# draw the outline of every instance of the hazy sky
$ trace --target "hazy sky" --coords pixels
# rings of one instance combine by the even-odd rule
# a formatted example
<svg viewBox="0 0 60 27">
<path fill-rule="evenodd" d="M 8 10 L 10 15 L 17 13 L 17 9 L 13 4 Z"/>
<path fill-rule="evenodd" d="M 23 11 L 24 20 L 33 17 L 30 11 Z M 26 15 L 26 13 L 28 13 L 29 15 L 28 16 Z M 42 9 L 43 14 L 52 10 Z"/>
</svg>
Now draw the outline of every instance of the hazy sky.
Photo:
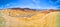
<svg viewBox="0 0 60 27">
<path fill-rule="evenodd" d="M 0 0 L 0 8 L 18 8 L 16 7 L 23 8 L 27 8 L 40 9 L 60 9 L 60 0 Z"/>
</svg>

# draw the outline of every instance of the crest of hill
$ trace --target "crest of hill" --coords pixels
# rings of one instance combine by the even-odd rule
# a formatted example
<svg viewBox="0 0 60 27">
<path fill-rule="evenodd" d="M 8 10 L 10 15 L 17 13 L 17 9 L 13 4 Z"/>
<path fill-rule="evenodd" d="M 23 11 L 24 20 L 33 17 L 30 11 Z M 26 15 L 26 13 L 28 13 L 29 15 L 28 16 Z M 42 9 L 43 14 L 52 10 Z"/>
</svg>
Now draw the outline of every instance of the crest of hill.
<svg viewBox="0 0 60 27">
<path fill-rule="evenodd" d="M 25 8 L 8 8 L 12 10 L 17 10 L 28 11 L 37 11 L 35 9 Z"/>
<path fill-rule="evenodd" d="M 10 8 L 8 9 L 15 10 L 21 10 L 25 12 L 36 12 L 47 13 L 59 11 L 60 13 L 60 10 L 48 9 L 50 10 L 38 10 L 27 8 Z"/>
<path fill-rule="evenodd" d="M 13 10 L 17 10 L 28 11 L 46 11 L 48 10 L 39 10 L 27 8 L 7 8 L 7 10 L 11 10 L 9 9 Z M 56 11 L 60 11 L 60 10 L 49 9 L 48 11 Z M 6 10 L 4 9 L 0 9 L 1 10 Z"/>
</svg>

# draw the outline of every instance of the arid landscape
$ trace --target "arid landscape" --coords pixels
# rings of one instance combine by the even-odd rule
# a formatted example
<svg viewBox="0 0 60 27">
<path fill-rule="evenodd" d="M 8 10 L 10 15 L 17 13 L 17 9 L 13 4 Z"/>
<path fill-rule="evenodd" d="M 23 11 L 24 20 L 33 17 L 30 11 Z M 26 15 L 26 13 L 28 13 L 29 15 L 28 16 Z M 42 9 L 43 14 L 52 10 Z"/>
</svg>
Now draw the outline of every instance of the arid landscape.
<svg viewBox="0 0 60 27">
<path fill-rule="evenodd" d="M 52 10 L 54 9 L 46 10 L 38 10 L 26 8 L 7 8 L 9 9 L 4 9 L 0 10 L 0 27 L 58 27 L 56 26 L 60 27 L 59 25 L 60 25 L 59 21 L 60 19 L 60 10 Z"/>
</svg>

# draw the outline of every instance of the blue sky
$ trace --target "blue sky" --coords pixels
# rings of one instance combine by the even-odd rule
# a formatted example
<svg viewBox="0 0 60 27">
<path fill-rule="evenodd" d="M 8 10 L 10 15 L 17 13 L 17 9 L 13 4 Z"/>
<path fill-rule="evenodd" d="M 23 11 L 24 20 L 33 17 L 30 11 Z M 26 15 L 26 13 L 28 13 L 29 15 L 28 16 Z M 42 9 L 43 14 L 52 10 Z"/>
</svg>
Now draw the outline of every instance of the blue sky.
<svg viewBox="0 0 60 27">
<path fill-rule="evenodd" d="M 7 8 L 26 8 L 39 9 L 59 9 L 60 11 L 60 0 L 0 0 L 0 9 Z"/>
</svg>

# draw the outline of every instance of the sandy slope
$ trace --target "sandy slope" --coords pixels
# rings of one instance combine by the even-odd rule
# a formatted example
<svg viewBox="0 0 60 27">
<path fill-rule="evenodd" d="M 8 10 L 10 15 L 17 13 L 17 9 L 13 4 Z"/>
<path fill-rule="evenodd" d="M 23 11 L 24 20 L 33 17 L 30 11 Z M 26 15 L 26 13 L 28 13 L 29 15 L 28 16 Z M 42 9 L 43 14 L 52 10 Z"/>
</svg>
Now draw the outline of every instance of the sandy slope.
<svg viewBox="0 0 60 27">
<path fill-rule="evenodd" d="M 56 26 L 56 18 L 57 18 L 57 14 L 58 12 L 52 12 L 47 14 L 46 13 L 41 13 L 40 11 L 29 11 L 29 12 L 19 11 L 20 10 L 16 11 L 16 10 L 2 10 L 0 11 L 2 14 L 5 20 L 6 20 L 6 25 L 5 25 L 6 27 L 55 27 Z M 24 17 L 25 16 L 28 14 L 28 15 L 31 15 L 31 16 Z M 9 15 L 9 12 L 10 12 L 10 15 Z M 16 17 L 16 16 L 19 16 L 19 17 Z M 32 14 L 32 15 L 31 14 Z M 21 16 L 21 17 L 20 17 Z M 23 16 L 23 17 L 22 16 Z"/>
</svg>

